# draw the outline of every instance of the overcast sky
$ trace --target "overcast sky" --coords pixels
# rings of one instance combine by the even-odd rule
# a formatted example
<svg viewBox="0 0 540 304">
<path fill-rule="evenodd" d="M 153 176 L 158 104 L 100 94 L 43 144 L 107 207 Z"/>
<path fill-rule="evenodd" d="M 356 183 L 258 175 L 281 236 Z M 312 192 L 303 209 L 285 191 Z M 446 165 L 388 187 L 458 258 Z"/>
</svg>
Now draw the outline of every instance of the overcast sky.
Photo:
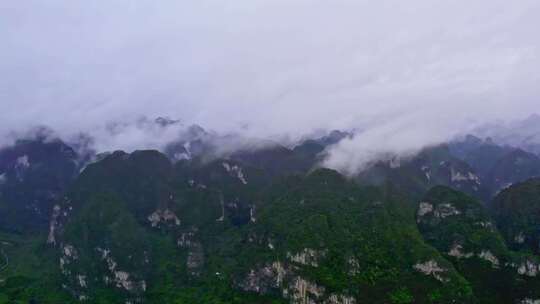
<svg viewBox="0 0 540 304">
<path fill-rule="evenodd" d="M 92 132 L 109 121 L 128 120 L 141 116 L 169 116 L 224 132 L 242 130 L 252 136 L 299 135 L 321 128 L 359 128 L 369 130 L 361 136 L 336 148 L 327 164 L 338 168 L 359 166 L 375 150 L 406 150 L 443 140 L 478 123 L 498 118 L 511 119 L 537 111 L 540 104 L 540 34 L 540 2 L 535 0 L 453 0 L 366 1 L 324 0 L 240 0 L 154 1 L 102 0 L 84 1 L 62 0 L 2 0 L 0 4 L 0 134 L 38 124 L 49 125 L 62 135 L 81 130 Z"/>
</svg>

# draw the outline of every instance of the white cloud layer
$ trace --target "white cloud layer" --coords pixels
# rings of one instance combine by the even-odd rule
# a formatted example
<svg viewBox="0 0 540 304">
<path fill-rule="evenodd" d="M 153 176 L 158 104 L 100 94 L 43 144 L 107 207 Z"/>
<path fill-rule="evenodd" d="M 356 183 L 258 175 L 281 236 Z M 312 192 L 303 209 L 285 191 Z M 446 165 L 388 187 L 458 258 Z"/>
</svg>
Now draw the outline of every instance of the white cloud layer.
<svg viewBox="0 0 540 304">
<path fill-rule="evenodd" d="M 379 1 L 349 0 L 245 0 L 151 1 L 106 0 L 84 1 L 52 0 L 0 1 L 0 132 L 20 131 L 32 125 L 48 125 L 64 136 L 83 130 L 98 136 L 98 141 L 107 144 L 100 127 L 111 121 L 133 120 L 142 115 L 175 117 L 223 132 L 241 131 L 250 136 L 266 137 L 286 134 L 294 137 L 320 129 L 363 129 L 367 132 L 335 147 L 326 164 L 347 171 L 361 166 L 376 153 L 413 151 L 424 145 L 441 141 L 474 125 L 494 119 L 511 119 L 536 111 L 540 102 L 540 34 L 540 2 L 531 0 L 512 1 L 492 0 L 467 1 L 463 0 L 383 0 Z M 146 145 L 157 137 L 130 133 L 120 137 L 131 147 Z"/>
</svg>

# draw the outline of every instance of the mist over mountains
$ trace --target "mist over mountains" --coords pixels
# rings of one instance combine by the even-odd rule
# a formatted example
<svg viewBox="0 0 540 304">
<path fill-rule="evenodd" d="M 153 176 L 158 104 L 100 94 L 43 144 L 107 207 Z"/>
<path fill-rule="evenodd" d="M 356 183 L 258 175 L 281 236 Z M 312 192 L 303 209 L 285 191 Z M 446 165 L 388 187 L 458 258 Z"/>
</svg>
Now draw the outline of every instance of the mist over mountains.
<svg viewBox="0 0 540 304">
<path fill-rule="evenodd" d="M 455 2 L 433 3 L 421 0 L 405 4 L 398 1 L 375 3 L 347 1 L 331 4 L 324 1 L 256 1 L 240 4 L 212 0 L 189 4 L 98 1 L 92 4 L 56 0 L 49 4 L 36 1 L 3 5 L 0 29 L 4 47 L 0 63 L 0 73 L 10 76 L 0 86 L 0 143 L 12 132 L 24 133 L 30 128 L 41 125 L 50 127 L 63 139 L 85 133 L 94 138 L 99 151 L 121 149 L 130 150 L 161 146 L 179 132 L 172 127 L 161 129 L 140 118 L 165 116 L 181 120 L 185 126 L 196 124 L 220 134 L 239 134 L 247 138 L 269 139 L 290 144 L 319 130 L 359 130 L 364 132 L 334 150 L 327 164 L 332 167 L 354 171 L 380 151 L 410 154 L 421 147 L 442 142 L 496 120 L 511 121 L 522 119 L 537 110 L 540 62 L 537 53 L 540 43 L 535 31 L 538 3 L 526 0 L 512 6 L 505 1 Z M 365 154 L 356 156 L 358 150 Z"/>
<path fill-rule="evenodd" d="M 83 133 L 64 142 L 49 128 L 40 128 L 0 150 L 0 247 L 4 262 L 0 278 L 0 298 L 31 303 L 122 303 L 126 301 L 149 303 L 291 303 L 351 304 L 369 301 L 376 303 L 472 303 L 529 303 L 540 297 L 538 228 L 540 157 L 530 151 L 472 135 L 404 151 L 387 144 L 362 150 L 357 146 L 361 167 L 340 172 L 323 167 L 344 142 L 348 146 L 355 137 L 366 138 L 359 130 L 320 132 L 285 145 L 280 142 L 219 133 L 169 118 L 140 119 L 134 124 L 107 124 L 108 142 L 130 136 L 128 144 L 141 144 L 132 140 L 154 137 L 147 145 L 161 144 L 160 150 L 100 151 L 94 137 Z"/>
<path fill-rule="evenodd" d="M 536 0 L 439 0 L 272 0 L 228 1 L 36 0 L 0 1 L 0 223 L 0 304 L 540 304 L 540 34 L 540 3 Z"/>
<path fill-rule="evenodd" d="M 322 129 L 306 134 L 293 137 L 286 134 L 266 138 L 260 137 L 250 137 L 244 132 L 228 133 L 206 129 L 196 124 L 186 124 L 181 120 L 164 117 L 151 118 L 141 117 L 134 121 L 107 123 L 101 127 L 87 132 L 58 132 L 45 126 L 32 128 L 23 133 L 13 132 L 4 138 L 4 146 L 9 146 L 21 139 L 30 139 L 49 140 L 60 139 L 88 159 L 92 155 L 122 150 L 129 152 L 137 150 L 156 149 L 169 155 L 176 161 L 184 158 L 201 157 L 208 159 L 227 157 L 237 152 L 264 150 L 281 146 L 288 149 L 292 149 L 309 139 L 320 138 L 333 134 L 337 137 L 321 151 L 318 166 L 336 169 L 346 175 L 354 175 L 380 161 L 405 160 L 411 159 L 423 149 L 447 143 L 466 141 L 491 142 L 498 145 L 521 149 L 534 154 L 539 154 L 540 138 L 540 115 L 534 114 L 522 120 L 490 123 L 468 128 L 467 133 L 456 130 L 446 133 L 440 132 L 435 139 L 432 134 L 434 130 L 425 126 L 411 129 L 407 126 L 393 122 L 374 128 L 326 131 Z M 471 136 L 477 137 L 474 141 Z"/>
</svg>

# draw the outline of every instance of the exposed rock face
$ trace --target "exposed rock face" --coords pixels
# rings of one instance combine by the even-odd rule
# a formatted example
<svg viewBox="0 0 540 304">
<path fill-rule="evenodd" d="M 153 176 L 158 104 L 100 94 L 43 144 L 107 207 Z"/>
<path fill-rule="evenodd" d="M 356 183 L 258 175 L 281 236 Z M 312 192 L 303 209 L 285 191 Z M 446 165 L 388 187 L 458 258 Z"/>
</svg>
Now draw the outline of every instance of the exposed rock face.
<svg viewBox="0 0 540 304">
<path fill-rule="evenodd" d="M 57 245 L 58 237 L 62 235 L 63 226 L 67 220 L 70 216 L 73 209 L 72 202 L 68 197 L 64 197 L 62 204 L 56 204 L 53 206 L 49 221 L 49 230 L 47 240 L 47 244 L 52 245 Z"/>
<path fill-rule="evenodd" d="M 236 165 L 230 165 L 229 163 L 225 162 L 222 163 L 222 164 L 225 169 L 228 173 L 237 177 L 244 185 L 248 184 L 247 180 L 242 170 L 243 169 Z"/>
<path fill-rule="evenodd" d="M 89 280 L 88 276 L 84 274 L 77 271 L 79 259 L 79 252 L 72 244 L 66 244 L 61 247 L 59 262 L 60 271 L 65 280 L 65 284 L 62 285 L 63 288 L 67 290 L 75 297 L 82 301 L 88 299 L 88 296 L 84 294 L 88 288 Z"/>
<path fill-rule="evenodd" d="M 296 277 L 292 282 L 289 287 L 287 294 L 291 300 L 291 303 L 298 304 L 314 304 L 318 303 L 323 296 L 325 292 L 324 287 L 318 285 L 305 279 L 300 277 Z"/>
<path fill-rule="evenodd" d="M 431 174 L 430 167 L 428 166 L 422 166 L 421 169 L 423 171 L 428 182 L 431 181 Z"/>
<path fill-rule="evenodd" d="M 14 168 L 17 180 L 21 182 L 24 180 L 25 174 L 25 173 L 30 166 L 29 158 L 26 154 L 17 158 L 15 164 Z"/>
<path fill-rule="evenodd" d="M 447 280 L 442 276 L 446 271 L 446 270 L 439 266 L 436 260 L 430 260 L 422 263 L 418 263 L 413 266 L 414 269 L 426 275 L 432 276 L 436 279 L 441 282 L 446 282 Z"/>
<path fill-rule="evenodd" d="M 248 274 L 245 280 L 240 284 L 241 288 L 245 291 L 249 291 L 258 293 L 265 292 L 264 285 L 262 281 L 261 283 L 261 279 L 265 274 L 264 272 L 259 274 L 254 270 L 252 269 Z"/>
<path fill-rule="evenodd" d="M 101 252 L 101 259 L 105 261 L 109 270 L 109 271 L 113 272 L 115 271 L 117 267 L 117 263 L 114 260 L 110 255 L 110 250 L 106 249 L 96 248 L 96 249 L 100 254 Z"/>
<path fill-rule="evenodd" d="M 114 278 L 116 283 L 116 287 L 125 289 L 125 290 L 129 291 L 133 289 L 133 283 L 129 280 L 130 274 L 124 271 L 115 271 L 114 274 Z"/>
<path fill-rule="evenodd" d="M 182 232 L 178 238 L 176 242 L 179 248 L 187 249 L 186 265 L 191 275 L 198 275 L 200 272 L 200 270 L 204 264 L 204 250 L 203 246 L 200 241 L 197 240 L 196 235 L 198 228 L 196 227 L 191 227 L 189 231 Z"/>
<path fill-rule="evenodd" d="M 74 260 L 77 260 L 78 256 L 77 254 L 77 250 L 72 245 L 66 244 L 65 246 L 64 244 L 63 251 L 64 255 L 66 258 L 70 258 Z"/>
<path fill-rule="evenodd" d="M 191 248 L 192 246 L 195 242 L 195 232 L 191 231 L 187 231 L 189 232 L 184 232 L 180 234 L 180 236 L 177 240 L 177 245 L 182 248 Z"/>
<path fill-rule="evenodd" d="M 220 192 L 220 200 L 221 212 L 221 216 L 215 221 L 219 222 L 223 222 L 225 218 L 225 203 L 223 197 L 223 196 Z"/>
<path fill-rule="evenodd" d="M 435 217 L 444 219 L 444 218 L 455 215 L 459 215 L 461 212 L 458 210 L 452 205 L 448 203 L 446 204 L 442 204 L 438 205 L 434 212 Z"/>
<path fill-rule="evenodd" d="M 111 276 L 103 276 L 103 282 L 107 285 L 113 283 L 115 287 L 131 292 L 137 292 L 146 290 L 146 284 L 145 280 L 137 281 L 133 279 L 133 275 L 128 272 L 119 269 L 117 262 L 112 258 L 110 249 L 95 248 L 101 254 L 101 258 L 106 264 Z"/>
<path fill-rule="evenodd" d="M 349 257 L 347 261 L 347 266 L 348 264 L 349 268 L 348 274 L 352 276 L 358 275 L 360 272 L 360 266 L 359 262 L 355 257 L 351 256 L 352 257 Z"/>
<path fill-rule="evenodd" d="M 284 298 L 289 299 L 291 304 L 314 304 L 318 303 L 331 304 L 356 304 L 356 300 L 352 297 L 347 295 L 334 293 L 329 295 L 325 293 L 325 288 L 312 281 L 304 278 L 296 273 L 300 268 L 291 264 L 277 261 L 257 269 L 253 269 L 248 273 L 243 281 L 238 284 L 242 290 L 265 294 L 273 290 L 279 290 Z"/>
<path fill-rule="evenodd" d="M 275 278 L 276 280 L 275 282 L 277 287 L 281 287 L 283 283 L 285 276 L 287 273 L 287 272 L 282 263 L 278 261 L 277 262 L 273 262 L 271 266 L 275 274 Z"/>
<path fill-rule="evenodd" d="M 521 304 L 540 304 L 540 299 L 535 299 L 525 298 L 527 299 L 523 299 L 520 303 Z"/>
<path fill-rule="evenodd" d="M 494 228 L 494 226 L 492 222 L 488 221 L 481 221 L 483 222 L 478 222 L 474 224 L 483 228 L 490 229 L 488 230 L 493 230 Z"/>
<path fill-rule="evenodd" d="M 523 232 L 521 232 L 514 237 L 514 242 L 518 244 L 523 244 L 525 241 L 525 236 Z"/>
<path fill-rule="evenodd" d="M 355 304 L 357 303 L 355 299 L 353 297 L 344 295 L 339 295 L 333 294 L 323 303 L 328 304 Z"/>
<path fill-rule="evenodd" d="M 289 273 L 281 262 L 277 261 L 263 267 L 257 270 L 253 269 L 249 272 L 246 278 L 243 282 L 240 283 L 240 287 L 245 291 L 250 291 L 262 294 L 267 293 L 270 289 L 274 289 L 281 288 L 285 278 Z"/>
<path fill-rule="evenodd" d="M 319 251 L 312 249 L 308 248 L 304 248 L 301 252 L 295 254 L 291 254 L 289 251 L 287 254 L 287 258 L 292 262 L 303 265 L 309 266 L 316 267 L 319 265 L 319 261 L 320 259 L 325 257 L 326 253 L 325 251 Z"/>
<path fill-rule="evenodd" d="M 22 170 L 26 169 L 30 167 L 29 157 L 26 155 L 24 155 L 17 158 L 15 167 L 18 169 Z"/>
<path fill-rule="evenodd" d="M 255 223 L 256 221 L 255 212 L 256 208 L 254 205 L 250 207 L 250 221 L 251 223 Z"/>
<path fill-rule="evenodd" d="M 518 266 L 517 270 L 520 275 L 528 276 L 531 277 L 535 277 L 539 274 L 540 270 L 540 265 L 539 265 L 528 259 L 527 259 Z"/>
<path fill-rule="evenodd" d="M 480 179 L 478 176 L 471 172 L 464 173 L 457 171 L 452 168 L 451 171 L 451 181 L 454 182 L 460 182 L 471 181 L 479 185 L 481 184 Z"/>
<path fill-rule="evenodd" d="M 433 205 L 427 202 L 421 202 L 419 205 L 418 211 L 417 212 L 417 216 L 419 219 L 424 216 L 432 212 L 433 212 Z"/>
<path fill-rule="evenodd" d="M 199 242 L 192 242 L 189 248 L 187 256 L 186 264 L 187 268 L 193 276 L 194 275 L 198 275 L 199 273 L 200 268 L 203 266 L 204 262 L 204 252 L 202 244 Z"/>
<path fill-rule="evenodd" d="M 463 252 L 463 248 L 462 246 L 458 244 L 454 244 L 451 248 L 448 253 L 449 256 L 451 256 L 455 257 L 459 259 L 462 258 L 470 258 L 476 255 L 472 252 L 466 253 Z M 486 261 L 490 262 L 493 268 L 497 268 L 501 265 L 499 260 L 491 251 L 487 250 L 482 250 L 479 254 L 477 254 L 478 258 L 482 259 Z"/>
<path fill-rule="evenodd" d="M 53 210 L 50 221 L 49 228 L 49 232 L 47 240 L 47 243 L 55 245 L 56 243 L 55 233 L 58 223 L 58 217 L 60 216 L 61 212 L 61 208 L 58 204 L 53 207 Z"/>
<path fill-rule="evenodd" d="M 89 299 L 88 296 L 84 295 L 79 295 L 78 300 L 79 298 L 79 301 L 83 302 L 88 300 Z"/>
<path fill-rule="evenodd" d="M 425 202 L 421 202 L 418 209 L 417 214 L 417 222 L 421 222 L 427 216 L 432 214 L 435 218 L 439 219 L 443 219 L 447 217 L 461 214 L 461 212 L 451 204 L 448 203 L 444 204 L 440 204 L 434 207 L 431 203 Z"/>
<path fill-rule="evenodd" d="M 274 243 L 272 239 L 268 239 L 267 244 L 267 245 L 270 250 L 274 250 L 275 248 L 275 247 Z"/>
<path fill-rule="evenodd" d="M 499 262 L 498 258 L 494 255 L 488 250 L 483 250 L 479 255 L 478 254 L 479 258 L 483 259 L 491 263 L 494 268 L 498 268 L 499 266 Z"/>
<path fill-rule="evenodd" d="M 23 155 L 23 156 L 18 157 L 16 161 L 16 166 L 22 168 L 28 168 L 30 165 L 29 161 L 29 157 L 27 155 Z"/>
<path fill-rule="evenodd" d="M 158 227 L 162 223 L 166 224 L 171 223 L 177 226 L 179 226 L 181 223 L 180 219 L 177 217 L 175 213 L 168 209 L 163 209 L 165 210 L 157 210 L 147 217 L 148 221 L 150 222 L 152 227 Z"/>
<path fill-rule="evenodd" d="M 462 246 L 458 244 L 454 244 L 450 250 L 449 249 L 448 255 L 451 256 L 458 258 L 469 258 L 475 255 L 472 253 L 463 253 L 463 248 Z"/>
<path fill-rule="evenodd" d="M 85 288 L 87 287 L 87 279 L 86 275 L 77 275 L 77 279 L 79 283 L 80 287 Z"/>
</svg>

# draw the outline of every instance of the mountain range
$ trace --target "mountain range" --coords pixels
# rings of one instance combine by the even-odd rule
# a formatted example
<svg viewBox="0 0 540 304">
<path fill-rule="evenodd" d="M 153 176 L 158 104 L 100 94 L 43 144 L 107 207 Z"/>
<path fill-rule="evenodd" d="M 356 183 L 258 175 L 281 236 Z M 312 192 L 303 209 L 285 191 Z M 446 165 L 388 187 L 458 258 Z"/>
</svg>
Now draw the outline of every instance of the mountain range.
<svg viewBox="0 0 540 304">
<path fill-rule="evenodd" d="M 288 146 L 265 140 L 245 140 L 204 130 L 201 126 L 191 126 L 179 137 L 159 150 L 95 152 L 84 135 L 69 143 L 43 134 L 20 140 L 0 150 L 0 249 L 3 262 L 0 269 L 0 303 L 307 303 L 342 304 L 379 303 L 540 303 L 540 158 L 535 147 L 469 135 L 443 144 L 427 147 L 412 157 L 377 161 L 353 176 L 346 176 L 320 165 L 327 151 L 342 140 L 355 136 L 354 132 L 336 131 L 305 139 Z M 161 127 L 178 124 L 175 120 L 161 118 L 154 121 Z"/>
</svg>

